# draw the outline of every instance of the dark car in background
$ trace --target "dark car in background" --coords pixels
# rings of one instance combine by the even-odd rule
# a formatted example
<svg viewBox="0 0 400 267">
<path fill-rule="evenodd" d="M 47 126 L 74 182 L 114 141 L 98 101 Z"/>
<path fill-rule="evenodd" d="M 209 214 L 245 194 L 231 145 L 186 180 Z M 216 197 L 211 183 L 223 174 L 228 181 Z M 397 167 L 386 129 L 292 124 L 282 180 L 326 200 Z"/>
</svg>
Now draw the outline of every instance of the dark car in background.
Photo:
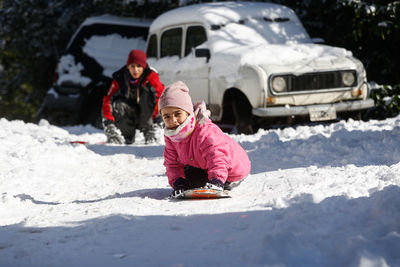
<svg viewBox="0 0 400 267">
<path fill-rule="evenodd" d="M 101 110 L 103 97 L 107 92 L 112 81 L 111 75 L 124 65 L 130 50 L 135 49 L 145 50 L 147 36 L 151 21 L 142 19 L 117 17 L 108 15 L 87 18 L 73 35 L 58 63 L 54 75 L 54 81 L 52 86 L 48 91 L 38 113 L 38 119 L 42 118 L 47 119 L 51 124 L 62 125 L 91 124 L 97 127 L 101 127 Z"/>
</svg>

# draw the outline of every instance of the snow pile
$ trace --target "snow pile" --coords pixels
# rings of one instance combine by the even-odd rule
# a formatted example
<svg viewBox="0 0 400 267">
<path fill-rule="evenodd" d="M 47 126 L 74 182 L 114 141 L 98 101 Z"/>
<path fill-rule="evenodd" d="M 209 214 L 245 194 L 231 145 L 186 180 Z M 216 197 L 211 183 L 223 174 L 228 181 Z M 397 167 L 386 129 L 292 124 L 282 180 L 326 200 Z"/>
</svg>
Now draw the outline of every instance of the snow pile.
<svg viewBox="0 0 400 267">
<path fill-rule="evenodd" d="M 171 189 L 168 184 L 162 159 L 163 144 L 144 145 L 143 137 L 138 135 L 138 143 L 126 146 L 100 144 L 106 139 L 102 132 L 89 126 L 59 128 L 42 121 L 39 125 L 0 119 L 0 266 L 204 266 L 208 265 L 239 266 L 400 266 L 400 117 L 381 121 L 353 121 L 275 130 L 263 130 L 253 135 L 231 135 L 247 150 L 252 162 L 252 174 L 236 189 L 231 192 L 232 199 L 176 202 L 168 199 Z M 88 145 L 70 144 L 75 140 L 88 141 Z M 163 136 L 160 128 L 158 136 Z"/>
<path fill-rule="evenodd" d="M 91 81 L 91 79 L 87 77 L 81 75 L 81 71 L 85 68 L 83 66 L 80 62 L 77 64 L 75 63 L 75 59 L 73 55 L 68 54 L 63 56 L 62 56 L 59 61 L 57 71 L 59 74 L 59 79 L 57 80 L 57 84 L 60 85 L 70 82 L 70 83 L 77 84 L 81 85 L 83 87 L 87 86 Z"/>
</svg>

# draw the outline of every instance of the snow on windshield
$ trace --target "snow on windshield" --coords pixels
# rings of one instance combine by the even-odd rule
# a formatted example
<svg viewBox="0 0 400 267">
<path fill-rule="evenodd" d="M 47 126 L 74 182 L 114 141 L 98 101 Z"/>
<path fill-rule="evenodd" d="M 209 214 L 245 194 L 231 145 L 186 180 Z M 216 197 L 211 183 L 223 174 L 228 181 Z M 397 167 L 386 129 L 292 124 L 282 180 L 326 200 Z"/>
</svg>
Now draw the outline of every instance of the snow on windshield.
<svg viewBox="0 0 400 267">
<path fill-rule="evenodd" d="M 112 35 L 100 36 L 92 35 L 89 39 L 85 39 L 85 44 L 83 48 L 83 52 L 89 56 L 95 59 L 103 68 L 103 75 L 107 77 L 111 77 L 112 73 L 114 72 L 123 66 L 129 53 L 132 49 L 136 49 L 145 50 L 146 42 L 142 37 L 136 38 L 127 38 L 123 37 L 118 34 L 110 34 Z"/>
<path fill-rule="evenodd" d="M 249 19 L 246 23 L 246 25 L 257 30 L 257 31 L 268 43 L 273 44 L 301 43 L 311 43 L 311 41 L 308 34 L 301 24 L 297 22 L 292 21 L 287 18 L 282 18 L 281 17 L 282 21 L 276 21 L 280 19 L 276 19 L 272 22 L 264 20 L 267 18 L 259 19 Z"/>
<path fill-rule="evenodd" d="M 226 43 L 230 43 L 230 46 L 251 46 L 263 44 L 263 45 L 270 44 L 282 44 L 305 43 L 312 43 L 307 33 L 300 23 L 297 23 L 283 18 L 281 22 L 271 21 L 265 21 L 264 18 L 250 18 L 240 23 L 230 23 L 220 27 L 220 29 L 214 31 L 210 31 L 210 40 L 212 40 L 214 51 L 219 51 L 221 46 L 226 50 Z"/>
</svg>

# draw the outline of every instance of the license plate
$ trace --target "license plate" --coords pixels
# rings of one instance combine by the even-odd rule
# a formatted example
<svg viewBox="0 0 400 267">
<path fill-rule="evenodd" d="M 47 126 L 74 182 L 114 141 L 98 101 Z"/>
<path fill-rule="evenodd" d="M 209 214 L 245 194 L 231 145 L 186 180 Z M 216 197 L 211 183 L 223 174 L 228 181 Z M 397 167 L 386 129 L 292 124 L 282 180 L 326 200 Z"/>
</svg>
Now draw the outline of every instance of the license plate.
<svg viewBox="0 0 400 267">
<path fill-rule="evenodd" d="M 326 106 L 328 107 L 315 107 L 309 108 L 309 113 L 311 122 L 312 121 L 323 121 L 336 119 L 337 117 L 335 108 L 330 106 Z"/>
</svg>

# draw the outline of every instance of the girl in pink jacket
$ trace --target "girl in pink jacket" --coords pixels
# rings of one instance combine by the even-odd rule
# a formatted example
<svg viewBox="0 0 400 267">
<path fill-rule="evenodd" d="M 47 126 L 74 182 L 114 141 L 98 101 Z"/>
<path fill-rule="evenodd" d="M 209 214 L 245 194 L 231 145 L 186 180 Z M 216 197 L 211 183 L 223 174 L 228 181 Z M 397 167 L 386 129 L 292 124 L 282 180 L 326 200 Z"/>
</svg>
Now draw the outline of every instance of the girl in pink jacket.
<svg viewBox="0 0 400 267">
<path fill-rule="evenodd" d="M 186 190 L 191 188 L 204 187 L 220 190 L 229 190 L 243 180 L 250 173 L 251 163 L 245 150 L 236 142 L 227 135 L 209 119 L 210 112 L 206 109 L 205 102 L 197 103 L 193 106 L 189 93 L 188 87 L 182 82 L 178 81 L 166 88 L 160 98 L 159 103 L 159 109 L 165 125 L 164 133 L 165 137 L 164 163 L 169 181 L 174 190 L 172 196 L 176 197 Z"/>
</svg>

